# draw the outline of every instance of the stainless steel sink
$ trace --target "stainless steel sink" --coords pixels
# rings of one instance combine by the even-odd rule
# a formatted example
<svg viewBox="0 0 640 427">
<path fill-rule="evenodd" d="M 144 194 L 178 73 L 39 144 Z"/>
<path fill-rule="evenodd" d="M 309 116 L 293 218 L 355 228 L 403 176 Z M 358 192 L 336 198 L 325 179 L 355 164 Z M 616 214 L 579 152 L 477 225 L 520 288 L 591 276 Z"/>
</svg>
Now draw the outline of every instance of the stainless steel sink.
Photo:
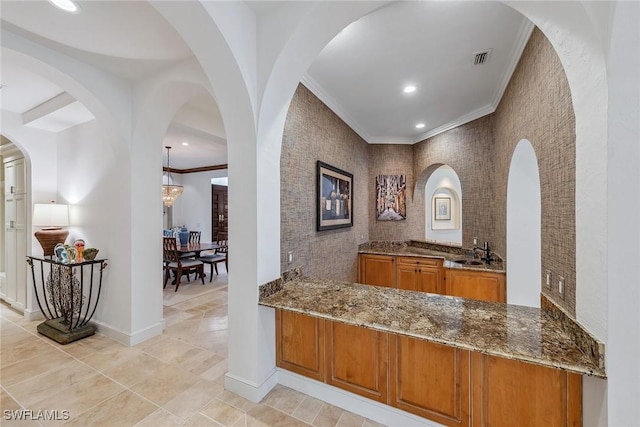
<svg viewBox="0 0 640 427">
<path fill-rule="evenodd" d="M 454 262 L 463 265 L 483 265 L 483 262 L 475 260 L 461 259 L 457 260 L 452 261 Z"/>
</svg>

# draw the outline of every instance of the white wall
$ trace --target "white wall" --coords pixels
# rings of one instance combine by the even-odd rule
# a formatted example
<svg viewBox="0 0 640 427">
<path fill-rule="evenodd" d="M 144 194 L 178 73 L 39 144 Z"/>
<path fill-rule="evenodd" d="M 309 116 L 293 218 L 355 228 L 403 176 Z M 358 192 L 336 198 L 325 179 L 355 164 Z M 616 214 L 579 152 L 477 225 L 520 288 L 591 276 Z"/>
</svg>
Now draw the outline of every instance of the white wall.
<svg viewBox="0 0 640 427">
<path fill-rule="evenodd" d="M 105 272 L 101 300 L 94 318 L 99 324 L 100 329 L 108 334 L 129 335 L 131 320 L 131 288 L 130 269 L 135 259 L 130 249 L 129 228 L 120 226 L 129 219 L 128 202 L 129 196 L 127 174 L 122 173 L 120 159 L 115 155 L 108 135 L 97 121 L 93 120 L 59 133 L 57 138 L 58 188 L 61 200 L 70 204 L 70 232 L 67 242 L 72 242 L 78 238 L 84 239 L 88 247 L 95 247 L 99 249 L 98 258 L 107 258 L 109 265 Z M 158 307 L 158 320 L 161 320 L 161 307 Z"/>
<path fill-rule="evenodd" d="M 462 192 L 460 179 L 454 169 L 446 165 L 444 165 L 435 170 L 429 178 L 425 186 L 425 228 L 426 240 L 444 244 L 462 245 L 462 220 L 461 216 L 462 208 Z M 451 197 L 451 220 L 447 221 L 434 221 L 434 196 Z"/>
<path fill-rule="evenodd" d="M 186 225 L 189 230 L 201 231 L 201 241 L 206 242 L 211 241 L 211 178 L 226 176 L 228 172 L 225 170 L 216 171 L 193 173 L 177 175 L 184 187 L 183 193 L 174 204 L 174 209 L 173 216 L 175 225 Z"/>
<path fill-rule="evenodd" d="M 541 191 L 538 164 L 535 152 L 530 142 L 522 139 L 517 145 L 514 151 L 509 169 L 507 195 L 507 303 L 535 307 L 540 307 L 541 247 Z M 552 284 L 557 281 L 555 274 L 552 279 Z"/>
</svg>

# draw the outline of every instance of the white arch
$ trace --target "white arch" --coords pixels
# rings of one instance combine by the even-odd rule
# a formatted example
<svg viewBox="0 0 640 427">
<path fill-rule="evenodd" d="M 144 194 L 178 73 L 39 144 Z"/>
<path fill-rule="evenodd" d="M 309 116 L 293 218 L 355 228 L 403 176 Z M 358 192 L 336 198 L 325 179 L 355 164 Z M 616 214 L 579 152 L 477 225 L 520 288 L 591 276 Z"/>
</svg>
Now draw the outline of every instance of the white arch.
<svg viewBox="0 0 640 427">
<path fill-rule="evenodd" d="M 511 304 L 540 307 L 541 257 L 541 190 L 537 158 L 533 147 L 528 140 L 524 139 L 517 144 L 512 157 L 509 170 L 507 189 L 507 302 Z"/>
<path fill-rule="evenodd" d="M 434 171 L 426 182 L 424 191 L 425 197 L 425 238 L 429 241 L 434 241 L 444 244 L 451 244 L 462 245 L 462 192 L 461 183 L 458 175 L 454 169 L 444 164 Z M 450 212 L 451 214 L 451 220 L 447 221 L 436 222 L 433 217 L 435 202 L 434 197 L 440 194 L 451 198 Z"/>
</svg>

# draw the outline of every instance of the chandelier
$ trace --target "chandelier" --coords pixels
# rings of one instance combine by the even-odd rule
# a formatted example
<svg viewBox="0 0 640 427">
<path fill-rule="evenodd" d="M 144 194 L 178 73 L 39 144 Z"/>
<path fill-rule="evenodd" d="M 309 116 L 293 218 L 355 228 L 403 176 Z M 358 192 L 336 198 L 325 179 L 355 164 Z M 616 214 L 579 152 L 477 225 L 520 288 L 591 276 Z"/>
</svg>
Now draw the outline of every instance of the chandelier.
<svg viewBox="0 0 640 427">
<path fill-rule="evenodd" d="M 172 185 L 171 174 L 170 161 L 169 154 L 170 146 L 164 146 L 167 150 L 167 185 L 163 184 L 162 188 L 163 192 L 163 202 L 166 207 L 171 207 L 176 199 L 182 194 L 183 190 L 183 186 L 179 185 Z"/>
</svg>

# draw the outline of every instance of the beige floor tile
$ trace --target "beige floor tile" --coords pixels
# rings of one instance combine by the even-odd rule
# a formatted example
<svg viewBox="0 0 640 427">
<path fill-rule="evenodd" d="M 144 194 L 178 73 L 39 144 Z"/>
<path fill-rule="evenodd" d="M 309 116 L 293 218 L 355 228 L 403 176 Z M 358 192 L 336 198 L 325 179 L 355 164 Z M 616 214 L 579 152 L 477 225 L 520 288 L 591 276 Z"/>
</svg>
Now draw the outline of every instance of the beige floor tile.
<svg viewBox="0 0 640 427">
<path fill-rule="evenodd" d="M 222 425 L 216 422 L 209 418 L 199 413 L 192 416 L 184 425 L 186 427 L 219 427 Z"/>
<path fill-rule="evenodd" d="M 135 427 L 174 427 L 183 426 L 186 421 L 169 412 L 161 408 L 159 408 L 134 426 Z"/>
<path fill-rule="evenodd" d="M 238 409 L 222 401 L 215 399 L 199 412 L 200 413 L 224 426 L 231 426 L 239 420 L 244 413 Z"/>
<path fill-rule="evenodd" d="M 56 350 L 49 344 L 30 334 L 28 337 L 8 347 L 2 346 L 0 349 L 0 356 L 3 366 L 7 366 L 14 363 L 23 361 L 38 355 L 49 354 Z"/>
<path fill-rule="evenodd" d="M 304 399 L 305 395 L 292 389 L 288 389 L 285 393 L 281 399 L 274 406 L 275 408 L 284 412 L 290 415 L 292 415 Z"/>
<path fill-rule="evenodd" d="M 4 389 L 0 388 L 0 407 L 3 411 L 6 410 L 16 410 L 20 408 L 21 407 Z"/>
<path fill-rule="evenodd" d="M 337 427 L 362 427 L 365 420 L 365 418 L 350 412 L 344 411 L 341 416 L 336 426 Z"/>
<path fill-rule="evenodd" d="M 30 407 L 34 404 L 39 401 L 55 395 L 62 390 L 72 386 L 88 378 L 96 375 L 96 370 L 78 361 L 67 356 L 70 360 L 68 363 L 60 364 L 53 362 L 50 364 L 51 369 L 45 373 L 31 378 L 6 388 L 20 403 L 26 407 Z"/>
<path fill-rule="evenodd" d="M 132 426 L 140 421 L 158 409 L 157 406 L 128 390 L 126 390 L 92 408 L 78 416 L 71 419 L 65 426 L 74 427 L 99 426 Z"/>
<path fill-rule="evenodd" d="M 49 346 L 45 346 L 43 351 L 38 351 L 38 349 L 43 350 L 43 347 L 39 346 L 28 356 L 12 364 L 3 354 L 0 358 L 2 365 L 0 368 L 0 383 L 4 386 L 9 386 L 45 373 L 60 366 L 73 361 L 72 357 Z M 35 341 L 28 340 L 29 344 Z"/>
<path fill-rule="evenodd" d="M 132 390 L 160 406 L 164 405 L 172 399 L 192 386 L 199 380 L 199 377 L 186 371 L 159 361 L 155 364 L 156 368 L 154 375 L 139 383 L 131 387 Z"/>
<path fill-rule="evenodd" d="M 344 411 L 336 406 L 331 405 L 327 403 L 324 403 L 322 408 L 312 424 L 317 427 L 335 427 Z"/>
<path fill-rule="evenodd" d="M 192 415 L 200 410 L 204 407 L 223 391 L 223 387 L 219 384 L 214 383 L 200 378 L 195 384 L 176 396 L 164 405 L 163 408 L 175 415 L 184 419 L 188 419 Z"/>
<path fill-rule="evenodd" d="M 279 401 L 286 393 L 290 389 L 286 387 L 278 384 L 263 398 L 263 400 L 259 403 L 265 404 L 271 406 L 275 406 Z"/>
<path fill-rule="evenodd" d="M 227 359 L 224 359 L 219 362 L 208 369 L 200 375 L 203 378 L 211 381 L 215 381 L 218 377 L 225 374 L 228 370 L 227 363 Z"/>
<path fill-rule="evenodd" d="M 77 358 L 82 358 L 96 352 L 105 351 L 116 349 L 123 349 L 127 347 L 111 339 L 99 334 L 94 335 L 66 345 L 56 345 L 57 348 Z"/>
<path fill-rule="evenodd" d="M 147 340 L 132 347 L 143 351 L 148 348 L 153 346 L 169 338 L 166 335 L 162 334 L 163 335 L 158 335 Z"/>
<path fill-rule="evenodd" d="M 224 390 L 218 397 L 218 399 L 223 401 L 228 404 L 242 411 L 242 412 L 246 412 L 253 408 L 259 404 L 252 402 L 238 395 L 227 390 Z"/>
<path fill-rule="evenodd" d="M 74 418 L 96 405 L 103 402 L 111 397 L 124 390 L 124 388 L 101 374 L 96 374 L 60 391 L 54 395 L 41 400 L 33 404 L 30 409 L 37 410 L 67 410 L 72 418 Z M 51 425 L 60 425 L 60 422 L 51 421 L 41 423 L 46 426 Z"/>
<path fill-rule="evenodd" d="M 202 374 L 213 366 L 224 360 L 225 358 L 212 351 L 199 348 L 196 348 L 183 354 L 172 362 L 173 363 L 197 375 Z"/>
<path fill-rule="evenodd" d="M 174 339 L 170 338 L 144 349 L 144 352 L 152 356 L 165 362 L 170 363 L 197 349 L 196 347 Z"/>
<path fill-rule="evenodd" d="M 260 405 L 247 412 L 247 427 L 267 426 L 290 427 L 298 427 L 307 426 L 309 425 L 280 411 L 265 405 Z"/>
<path fill-rule="evenodd" d="M 322 401 L 309 396 L 306 396 L 300 404 L 293 413 L 292 415 L 297 418 L 307 423 L 311 424 L 317 416 L 322 408 L 323 404 Z"/>
<path fill-rule="evenodd" d="M 210 317 L 206 317 L 202 319 L 199 327 L 198 332 L 220 331 L 228 329 L 228 316 L 214 316 Z"/>
<path fill-rule="evenodd" d="M 83 362 L 97 369 L 105 375 L 126 386 L 129 387 L 147 379 L 154 374 L 158 360 L 140 350 L 133 348 L 125 348 L 121 350 L 115 350 L 104 352 L 98 352 L 90 355 L 82 359 Z"/>
<path fill-rule="evenodd" d="M 247 425 L 247 415 L 245 414 L 243 414 L 240 419 L 233 424 L 232 427 L 246 427 Z"/>
</svg>

